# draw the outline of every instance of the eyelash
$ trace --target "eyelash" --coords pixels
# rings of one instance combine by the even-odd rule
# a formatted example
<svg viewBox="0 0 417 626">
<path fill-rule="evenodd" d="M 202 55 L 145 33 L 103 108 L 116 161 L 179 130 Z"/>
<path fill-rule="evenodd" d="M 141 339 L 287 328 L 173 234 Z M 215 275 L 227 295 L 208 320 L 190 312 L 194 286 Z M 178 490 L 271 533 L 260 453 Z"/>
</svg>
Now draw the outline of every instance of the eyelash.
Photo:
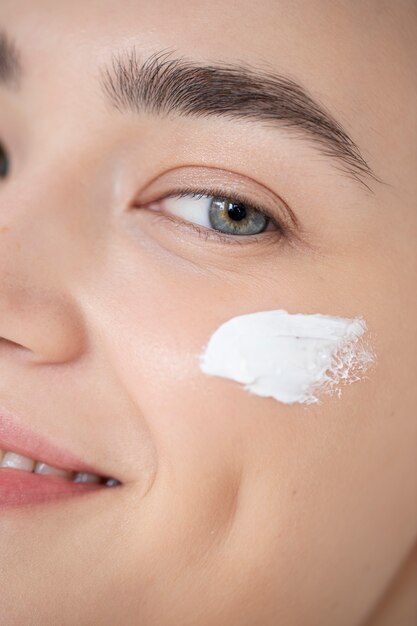
<svg viewBox="0 0 417 626">
<path fill-rule="evenodd" d="M 244 205 L 265 215 L 276 227 L 276 231 L 263 232 L 256 235 L 229 235 L 213 229 L 209 229 L 200 225 L 177 218 L 168 214 L 161 212 L 159 216 L 162 219 L 167 219 L 172 222 L 179 223 L 186 227 L 191 229 L 206 241 L 211 239 L 222 243 L 243 245 L 254 244 L 258 243 L 267 236 L 275 235 L 274 240 L 288 236 L 287 229 L 268 209 L 258 206 L 239 193 L 225 194 L 223 189 L 205 189 L 185 188 L 183 187 L 149 203 L 143 207 L 171 198 L 192 197 L 198 200 L 204 197 L 223 198 L 233 203 L 239 203 Z"/>
</svg>

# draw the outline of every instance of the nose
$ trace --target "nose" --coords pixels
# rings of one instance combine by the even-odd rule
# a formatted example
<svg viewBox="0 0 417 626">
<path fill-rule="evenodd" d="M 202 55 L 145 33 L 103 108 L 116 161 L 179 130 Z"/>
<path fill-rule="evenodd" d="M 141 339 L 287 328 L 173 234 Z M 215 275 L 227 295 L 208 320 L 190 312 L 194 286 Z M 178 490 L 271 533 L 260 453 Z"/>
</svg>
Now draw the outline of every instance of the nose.
<svg viewBox="0 0 417 626">
<path fill-rule="evenodd" d="M 52 199 L 51 189 L 46 189 L 40 194 L 36 192 L 40 185 L 28 185 L 25 190 L 16 191 L 18 185 L 0 183 L 0 357 L 5 353 L 22 356 L 33 363 L 64 363 L 72 360 L 81 354 L 85 345 L 85 330 L 80 309 L 70 292 L 70 265 L 68 255 L 76 258 L 76 243 L 66 231 L 58 198 Z"/>
</svg>

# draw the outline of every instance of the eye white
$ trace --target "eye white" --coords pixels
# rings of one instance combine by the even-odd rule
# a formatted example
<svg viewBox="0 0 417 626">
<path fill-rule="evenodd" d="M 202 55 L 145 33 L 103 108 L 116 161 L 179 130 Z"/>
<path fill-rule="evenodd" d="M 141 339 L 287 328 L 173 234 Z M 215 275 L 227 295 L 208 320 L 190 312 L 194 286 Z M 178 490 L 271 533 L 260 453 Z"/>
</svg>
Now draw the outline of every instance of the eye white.
<svg viewBox="0 0 417 626">
<path fill-rule="evenodd" d="M 164 199 L 162 205 L 164 211 L 182 219 L 207 228 L 212 228 L 209 217 L 209 211 L 213 198 L 212 196 L 194 197 L 191 195 L 188 196 L 178 197 L 171 197 Z"/>
</svg>

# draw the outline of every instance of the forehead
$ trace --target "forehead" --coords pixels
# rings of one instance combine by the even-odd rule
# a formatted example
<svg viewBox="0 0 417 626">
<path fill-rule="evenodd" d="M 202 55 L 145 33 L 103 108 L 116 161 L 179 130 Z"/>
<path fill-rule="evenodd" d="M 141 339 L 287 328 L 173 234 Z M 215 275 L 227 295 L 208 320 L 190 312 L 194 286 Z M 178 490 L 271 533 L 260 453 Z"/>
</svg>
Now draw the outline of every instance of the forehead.
<svg viewBox="0 0 417 626">
<path fill-rule="evenodd" d="M 116 0 L 63 0 L 57 3 L 53 0 L 37 0 L 36 4 L 28 0 L 2 0 L 0 23 L 4 28 L 9 24 L 16 27 L 29 40 L 40 41 L 46 37 L 49 45 L 58 45 L 64 41 L 93 46 L 126 44 L 140 36 L 140 43 L 148 47 L 173 46 L 183 48 L 186 53 L 198 51 L 205 56 L 252 58 L 257 57 L 267 62 L 269 58 L 295 68 L 309 60 L 312 66 L 330 52 L 336 53 L 344 48 L 351 54 L 359 47 L 359 53 L 372 46 L 382 35 L 386 40 L 393 39 L 393 27 L 398 21 L 404 27 L 410 12 L 417 13 L 413 0 L 399 0 L 395 5 L 395 9 L 378 0 L 366 0 L 356 3 L 337 0 L 243 0 L 236 2 L 193 0 L 125 0 L 121 3 Z M 331 66 L 329 55 L 327 66 Z"/>
<path fill-rule="evenodd" d="M 21 46 L 27 47 L 27 57 L 58 64 L 70 54 L 74 62 L 80 57 L 83 63 L 103 60 L 110 52 L 133 44 L 150 52 L 166 48 L 175 48 L 186 55 L 202 59 L 256 62 L 284 73 L 297 75 L 309 87 L 310 82 L 325 90 L 330 89 L 341 101 L 352 86 L 352 82 L 368 72 L 367 79 L 372 78 L 372 71 L 380 60 L 382 42 L 390 57 L 398 55 L 398 46 L 394 36 L 396 21 L 403 31 L 413 3 L 404 0 L 397 3 L 395 11 L 385 9 L 381 2 L 368 0 L 358 3 L 329 0 L 241 0 L 234 2 L 195 0 L 188 2 L 181 0 L 125 0 L 121 3 L 117 0 L 63 0 L 57 3 L 53 0 L 3 0 L 0 15 L 0 27 L 6 28 L 10 24 Z"/>
<path fill-rule="evenodd" d="M 78 62 L 84 67 L 102 62 L 115 50 L 134 45 L 148 52 L 169 48 L 177 50 L 186 56 L 204 60 L 250 61 L 300 79 L 308 89 L 313 88 L 325 96 L 330 93 L 336 106 L 358 98 L 366 84 L 371 92 L 380 72 L 381 50 L 384 54 L 384 71 L 406 59 L 404 51 L 408 39 L 415 40 L 416 6 L 412 0 L 401 0 L 394 4 L 371 0 L 356 3 L 335 0 L 241 0 L 234 2 L 195 0 L 123 0 L 62 0 L 58 3 L 53 0 L 3 0 L 0 12 L 0 27 L 10 29 L 27 56 L 34 63 L 71 67 Z M 401 32 L 401 46 L 396 36 Z"/>
</svg>

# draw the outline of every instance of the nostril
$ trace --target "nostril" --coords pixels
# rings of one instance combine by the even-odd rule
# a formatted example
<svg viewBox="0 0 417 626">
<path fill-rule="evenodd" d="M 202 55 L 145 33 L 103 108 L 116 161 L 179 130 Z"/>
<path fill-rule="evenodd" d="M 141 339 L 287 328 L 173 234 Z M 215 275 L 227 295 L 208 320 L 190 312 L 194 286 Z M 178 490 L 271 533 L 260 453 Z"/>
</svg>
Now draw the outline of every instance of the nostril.
<svg viewBox="0 0 417 626">
<path fill-rule="evenodd" d="M 30 350 L 21 344 L 12 340 L 8 339 L 4 337 L 0 337 L 0 347 L 4 344 L 11 347 L 30 352 Z"/>
<path fill-rule="evenodd" d="M 57 264 L 53 264 L 56 277 L 44 271 L 43 261 L 40 261 L 40 268 L 36 266 L 31 254 L 23 263 L 17 262 L 13 257 L 13 252 L 0 245 L 2 273 L 2 284 L 0 290 L 0 338 L 7 340 L 2 342 L 3 350 L 14 348 L 17 355 L 29 360 L 31 365 L 50 364 L 61 364 L 76 360 L 83 354 L 88 340 L 83 313 L 80 309 L 79 305 L 65 287 L 62 276 L 58 276 L 59 270 Z M 25 354 L 16 352 L 16 347 L 25 347 Z M 30 265 L 30 275 L 28 270 Z"/>
</svg>

